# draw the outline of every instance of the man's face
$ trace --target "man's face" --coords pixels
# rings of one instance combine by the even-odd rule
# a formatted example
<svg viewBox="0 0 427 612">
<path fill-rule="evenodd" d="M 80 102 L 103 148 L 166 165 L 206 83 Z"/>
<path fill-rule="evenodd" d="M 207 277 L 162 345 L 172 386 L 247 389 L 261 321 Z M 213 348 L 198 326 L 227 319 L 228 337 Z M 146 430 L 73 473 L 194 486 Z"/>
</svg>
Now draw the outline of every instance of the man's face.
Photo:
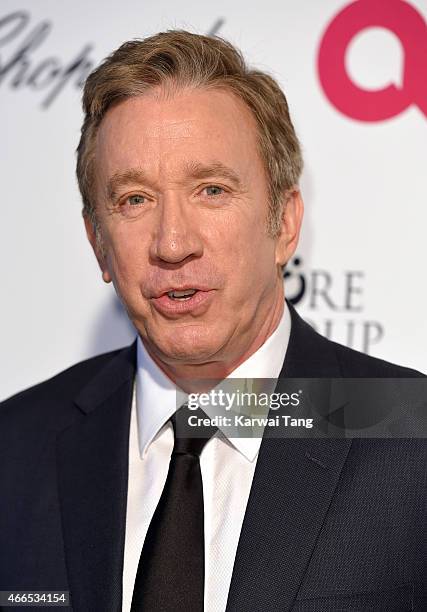
<svg viewBox="0 0 427 612">
<path fill-rule="evenodd" d="M 268 188 L 266 175 L 258 150 L 255 121 L 243 102 L 229 92 L 209 89 L 186 89 L 168 97 L 158 91 L 125 100 L 109 110 L 100 125 L 95 150 L 96 180 L 96 208 L 106 255 L 97 255 L 106 280 L 111 279 L 131 319 L 152 355 L 166 364 L 182 362 L 196 364 L 236 360 L 250 350 L 261 334 L 269 335 L 273 315 L 280 316 L 283 298 L 280 268 L 295 246 L 285 233 L 279 239 L 270 237 L 267 230 Z M 86 225 L 90 241 L 95 245 L 92 227 L 87 220 Z"/>
</svg>

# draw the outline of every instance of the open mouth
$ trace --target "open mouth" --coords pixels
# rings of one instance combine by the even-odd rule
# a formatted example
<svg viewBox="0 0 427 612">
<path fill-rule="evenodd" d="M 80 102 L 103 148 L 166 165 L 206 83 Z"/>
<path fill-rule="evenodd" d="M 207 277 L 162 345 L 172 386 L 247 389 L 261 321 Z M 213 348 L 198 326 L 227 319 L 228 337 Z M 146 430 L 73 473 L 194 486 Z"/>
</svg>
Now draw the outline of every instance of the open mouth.
<svg viewBox="0 0 427 612">
<path fill-rule="evenodd" d="M 166 316 L 177 317 L 191 313 L 193 316 L 200 315 L 209 307 L 215 294 L 215 290 L 208 288 L 196 288 L 186 287 L 188 288 L 171 289 L 160 294 L 156 297 L 152 297 L 152 304 L 159 312 Z"/>
<path fill-rule="evenodd" d="M 167 292 L 168 297 L 171 299 L 181 301 L 185 301 L 191 299 L 191 297 L 195 295 L 198 291 L 197 289 L 188 289 L 180 291 L 176 290 L 177 291 L 171 291 Z"/>
</svg>

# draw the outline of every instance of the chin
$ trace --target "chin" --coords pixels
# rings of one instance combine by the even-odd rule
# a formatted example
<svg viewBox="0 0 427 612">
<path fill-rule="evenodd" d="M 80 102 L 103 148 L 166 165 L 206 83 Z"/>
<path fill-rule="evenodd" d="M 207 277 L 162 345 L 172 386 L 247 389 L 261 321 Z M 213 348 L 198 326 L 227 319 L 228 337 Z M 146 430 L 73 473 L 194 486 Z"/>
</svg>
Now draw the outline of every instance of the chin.
<svg viewBox="0 0 427 612">
<path fill-rule="evenodd" d="M 221 335 L 217 330 L 213 331 L 205 326 L 189 326 L 176 329 L 170 334 L 151 338 L 153 343 L 156 348 L 156 353 L 162 361 L 169 363 L 179 361 L 185 363 L 202 363 L 214 359 L 224 342 L 221 342 Z"/>
</svg>

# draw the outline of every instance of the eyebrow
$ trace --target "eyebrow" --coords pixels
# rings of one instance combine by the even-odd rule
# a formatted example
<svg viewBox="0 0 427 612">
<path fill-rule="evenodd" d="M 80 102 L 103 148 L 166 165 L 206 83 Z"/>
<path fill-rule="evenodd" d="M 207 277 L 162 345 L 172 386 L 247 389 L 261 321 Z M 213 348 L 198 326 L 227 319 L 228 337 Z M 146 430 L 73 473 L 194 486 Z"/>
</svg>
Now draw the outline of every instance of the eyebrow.
<svg viewBox="0 0 427 612">
<path fill-rule="evenodd" d="M 242 182 L 237 173 L 229 167 L 218 161 L 215 161 L 209 164 L 203 164 L 199 162 L 191 162 L 185 165 L 186 173 L 186 178 L 195 179 L 203 179 L 213 177 L 222 177 L 231 181 L 237 189 L 242 189 Z M 119 188 L 130 183 L 149 184 L 150 182 L 145 172 L 140 168 L 131 168 L 122 172 L 115 173 L 107 182 L 107 195 L 110 200 L 114 200 L 117 194 Z"/>
<path fill-rule="evenodd" d="M 235 184 L 236 188 L 241 188 L 242 184 L 241 180 L 236 172 L 221 162 L 215 161 L 207 165 L 197 162 L 193 162 L 187 165 L 187 171 L 190 178 L 200 179 L 209 178 L 215 176 L 220 176 L 228 179 Z"/>
<path fill-rule="evenodd" d="M 106 188 L 107 193 L 109 200 L 114 200 L 117 195 L 117 192 L 119 188 L 130 183 L 138 183 L 140 184 L 148 182 L 146 175 L 142 169 L 138 168 L 132 168 L 121 172 L 117 172 L 108 180 Z"/>
</svg>

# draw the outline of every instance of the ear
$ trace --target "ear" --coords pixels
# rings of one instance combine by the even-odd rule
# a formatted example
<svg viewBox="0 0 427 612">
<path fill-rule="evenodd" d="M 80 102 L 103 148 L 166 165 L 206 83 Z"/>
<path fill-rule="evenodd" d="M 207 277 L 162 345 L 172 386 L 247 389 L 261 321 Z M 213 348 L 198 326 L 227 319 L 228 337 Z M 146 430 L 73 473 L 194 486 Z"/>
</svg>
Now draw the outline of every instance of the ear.
<svg viewBox="0 0 427 612">
<path fill-rule="evenodd" d="M 298 244 L 300 231 L 304 212 L 304 206 L 301 194 L 299 189 L 296 187 L 291 190 L 287 191 L 284 195 L 280 234 L 277 238 L 276 249 L 276 264 L 283 267 L 290 259 L 294 253 Z"/>
<path fill-rule="evenodd" d="M 112 278 L 108 269 L 105 255 L 101 251 L 99 243 L 97 239 L 95 228 L 92 222 L 87 215 L 83 215 L 87 237 L 91 245 L 98 262 L 100 268 L 102 273 L 102 277 L 105 283 L 108 283 L 112 281 Z"/>
</svg>

